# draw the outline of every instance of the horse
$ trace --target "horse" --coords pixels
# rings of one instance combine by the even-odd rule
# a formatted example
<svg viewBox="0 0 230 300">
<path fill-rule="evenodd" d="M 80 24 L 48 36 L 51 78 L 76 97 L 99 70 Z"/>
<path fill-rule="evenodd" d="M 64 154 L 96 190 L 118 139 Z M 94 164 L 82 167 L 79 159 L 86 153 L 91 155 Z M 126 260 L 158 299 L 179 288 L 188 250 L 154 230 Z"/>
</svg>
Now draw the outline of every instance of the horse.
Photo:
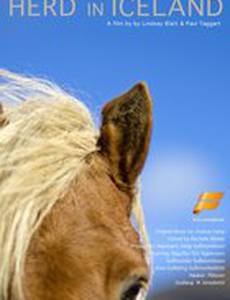
<svg viewBox="0 0 230 300">
<path fill-rule="evenodd" d="M 0 70 L 0 77 L 0 254 L 0 300 L 7 300 L 130 300 L 145 299 L 148 290 L 151 273 L 149 258 L 148 236 L 145 226 L 138 184 L 140 175 L 148 153 L 152 128 L 152 100 L 146 83 L 142 82 L 138 83 L 129 91 L 107 103 L 102 109 L 100 130 L 98 130 L 88 109 L 85 104 L 57 85 L 46 80 L 14 73 L 7 70 Z"/>
</svg>

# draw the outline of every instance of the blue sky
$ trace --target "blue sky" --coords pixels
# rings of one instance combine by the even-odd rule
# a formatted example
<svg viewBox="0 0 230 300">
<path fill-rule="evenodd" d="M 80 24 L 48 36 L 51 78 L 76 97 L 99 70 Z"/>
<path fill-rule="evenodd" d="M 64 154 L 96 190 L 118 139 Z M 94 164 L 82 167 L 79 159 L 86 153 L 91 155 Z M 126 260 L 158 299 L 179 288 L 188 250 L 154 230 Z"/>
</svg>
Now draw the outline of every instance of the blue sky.
<svg viewBox="0 0 230 300">
<path fill-rule="evenodd" d="M 230 51 L 229 4 L 225 0 L 225 12 L 219 19 L 223 26 L 214 29 L 196 28 L 128 28 L 105 27 L 105 19 L 89 19 L 83 16 L 72 18 L 9 18 L 6 13 L 6 6 L 2 6 L 0 21 L 0 67 L 15 71 L 44 77 L 52 80 L 79 96 L 90 108 L 98 121 L 103 103 L 122 93 L 140 80 L 145 80 L 149 85 L 154 101 L 154 129 L 150 154 L 143 175 L 142 184 L 144 205 L 147 223 L 153 245 L 158 242 L 155 230 L 159 228 L 184 226 L 188 228 L 192 227 L 192 209 L 198 194 L 209 190 L 226 192 L 222 206 L 215 212 L 205 212 L 203 216 L 229 216 L 230 141 L 229 137 L 230 91 L 229 71 L 230 65 L 229 55 Z M 157 289 L 171 283 L 169 279 L 157 274 L 155 285 Z M 229 220 L 225 219 L 224 227 L 229 226 Z"/>
</svg>

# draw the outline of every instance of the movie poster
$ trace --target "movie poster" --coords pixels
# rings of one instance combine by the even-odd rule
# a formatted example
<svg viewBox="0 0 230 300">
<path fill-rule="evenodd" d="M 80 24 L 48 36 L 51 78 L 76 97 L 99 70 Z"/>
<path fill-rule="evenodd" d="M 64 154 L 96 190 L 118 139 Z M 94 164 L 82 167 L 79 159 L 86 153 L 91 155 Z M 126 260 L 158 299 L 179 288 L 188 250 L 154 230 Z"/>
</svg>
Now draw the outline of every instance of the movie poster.
<svg viewBox="0 0 230 300">
<path fill-rule="evenodd" d="M 139 299 L 158 300 L 230 300 L 229 185 L 230 170 L 229 157 L 229 116 L 230 112 L 229 69 L 229 30 L 230 4 L 228 0 L 0 0 L 0 103 L 0 212 L 2 220 L 0 226 L 0 300 L 74 300 L 135 300 Z M 85 196 L 85 203 L 94 202 L 95 213 L 90 212 L 90 218 L 85 211 L 89 204 L 81 206 L 82 213 L 76 216 L 76 223 L 85 238 L 73 234 L 71 239 L 76 241 L 76 254 L 67 254 L 68 236 L 70 230 L 66 230 L 58 251 L 51 242 L 53 235 L 45 240 L 46 235 L 37 233 L 51 213 L 55 215 L 54 209 L 74 174 L 82 174 L 82 160 L 96 170 L 86 177 L 86 186 L 75 190 Z M 147 259 L 149 266 L 146 276 L 135 269 L 128 275 L 128 266 L 120 267 L 122 256 L 132 264 L 139 261 L 129 247 L 135 248 L 129 240 L 123 250 L 124 235 L 122 208 L 117 209 L 124 197 L 130 213 L 137 206 L 134 226 L 139 233 L 140 246 L 148 255 Z M 89 161 L 97 150 L 106 156 L 107 172 L 98 162 L 98 169 Z M 58 232 L 59 224 L 71 219 L 71 213 L 65 213 L 65 206 L 59 210 L 64 212 L 54 223 Z M 55 103 L 66 97 L 62 112 Z M 105 184 L 100 182 L 103 173 L 109 172 L 111 179 L 105 179 Z M 46 268 L 42 268 L 49 247 L 51 252 Z M 78 130 L 75 143 L 71 134 L 76 123 Z M 74 98 L 80 101 L 74 113 L 71 107 Z M 100 228 L 93 234 L 88 228 L 91 223 Z M 84 267 L 71 268 L 75 263 L 75 256 Z M 103 206 L 106 202 L 115 201 L 106 210 Z M 88 236 L 97 237 L 97 247 Z M 87 226 L 82 216 L 84 212 L 88 217 Z M 91 132 L 95 126 L 97 141 Z M 142 280 L 148 292 L 142 292 Z M 131 193 L 136 199 L 128 203 Z M 111 222 L 119 224 L 117 232 Z M 41 248 L 42 243 L 52 245 Z M 105 267 L 105 260 L 111 268 Z"/>
</svg>

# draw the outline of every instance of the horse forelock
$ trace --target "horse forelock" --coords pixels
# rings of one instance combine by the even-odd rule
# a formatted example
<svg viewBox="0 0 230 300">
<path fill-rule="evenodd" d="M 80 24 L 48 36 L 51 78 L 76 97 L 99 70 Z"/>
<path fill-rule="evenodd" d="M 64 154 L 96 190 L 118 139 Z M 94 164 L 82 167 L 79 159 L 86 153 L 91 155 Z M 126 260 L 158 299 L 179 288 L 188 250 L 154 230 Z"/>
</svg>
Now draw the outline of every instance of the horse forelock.
<svg viewBox="0 0 230 300">
<path fill-rule="evenodd" d="M 6 300 L 12 291 L 16 299 L 23 299 L 22 280 L 26 253 L 33 234 L 56 203 L 66 195 L 72 182 L 77 178 L 85 164 L 85 156 L 97 150 L 97 132 L 89 112 L 84 104 L 55 85 L 47 81 L 15 74 L 4 70 L 0 70 L 0 101 L 5 108 L 4 113 L 7 120 L 7 125 L 0 128 L 0 256 L 1 260 L 0 273 L 0 298 Z M 141 205 L 139 201 L 135 201 L 133 210 L 145 244 L 147 244 L 143 217 L 141 213 Z"/>
<path fill-rule="evenodd" d="M 0 276 L 0 287 L 1 299 L 7 299 L 7 293 L 10 282 L 11 288 L 21 297 L 22 292 L 21 287 L 21 279 L 23 275 L 23 267 L 26 250 L 34 232 L 56 202 L 65 195 L 72 180 L 77 177 L 84 163 L 84 158 L 90 153 L 96 150 L 97 133 L 87 108 L 79 101 L 49 82 L 13 74 L 6 71 L 1 71 L 0 99 L 6 109 L 5 113 L 8 120 L 8 125 L 0 129 L 0 255 L 1 259 Z"/>
</svg>

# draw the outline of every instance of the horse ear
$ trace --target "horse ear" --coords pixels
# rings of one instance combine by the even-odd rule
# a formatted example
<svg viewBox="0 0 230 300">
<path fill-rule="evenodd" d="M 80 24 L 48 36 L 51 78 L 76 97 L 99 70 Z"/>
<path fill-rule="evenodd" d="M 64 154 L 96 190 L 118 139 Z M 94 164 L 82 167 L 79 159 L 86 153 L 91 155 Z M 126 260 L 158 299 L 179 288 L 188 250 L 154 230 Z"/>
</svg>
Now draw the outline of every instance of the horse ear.
<svg viewBox="0 0 230 300">
<path fill-rule="evenodd" d="M 149 147 L 152 125 L 152 103 L 150 94 L 146 84 L 144 83 L 139 83 L 130 90 L 130 91 L 123 95 L 106 104 L 102 112 L 102 124 L 98 143 L 101 152 L 109 161 L 113 177 L 115 181 L 118 185 L 130 188 L 135 184 L 137 178 L 140 173 L 145 161 Z"/>
</svg>

